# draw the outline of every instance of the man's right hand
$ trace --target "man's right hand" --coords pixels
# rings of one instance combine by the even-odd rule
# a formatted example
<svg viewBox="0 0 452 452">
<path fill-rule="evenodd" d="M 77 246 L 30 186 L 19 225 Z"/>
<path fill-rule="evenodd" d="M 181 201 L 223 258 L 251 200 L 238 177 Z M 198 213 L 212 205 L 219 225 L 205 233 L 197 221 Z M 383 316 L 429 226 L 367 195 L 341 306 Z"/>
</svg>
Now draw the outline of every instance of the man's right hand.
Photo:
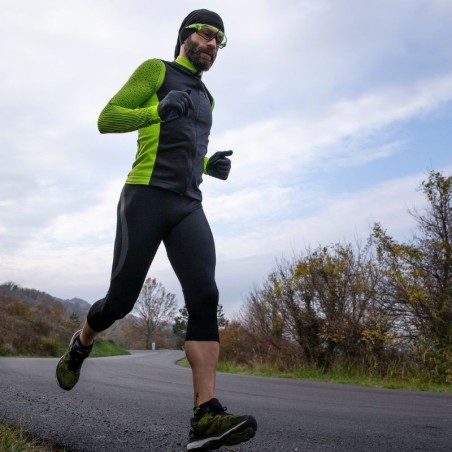
<svg viewBox="0 0 452 452">
<path fill-rule="evenodd" d="M 190 90 L 181 91 L 171 90 L 161 101 L 158 106 L 158 113 L 162 121 L 166 121 L 176 119 L 182 116 L 188 116 L 190 109 L 193 110 L 194 106 L 191 98 L 190 97 Z"/>
</svg>

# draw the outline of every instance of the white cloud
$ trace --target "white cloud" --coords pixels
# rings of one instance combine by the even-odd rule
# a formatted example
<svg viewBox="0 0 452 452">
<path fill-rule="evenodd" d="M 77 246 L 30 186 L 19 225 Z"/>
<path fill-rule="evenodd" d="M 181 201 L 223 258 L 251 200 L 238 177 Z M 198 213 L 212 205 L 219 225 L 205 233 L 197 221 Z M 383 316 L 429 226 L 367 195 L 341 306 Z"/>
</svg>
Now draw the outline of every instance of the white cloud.
<svg viewBox="0 0 452 452">
<path fill-rule="evenodd" d="M 250 188 L 236 191 L 226 194 L 219 194 L 215 196 L 205 196 L 204 207 L 210 219 L 220 227 L 227 228 L 235 225 L 239 225 L 237 229 L 243 228 L 244 225 L 251 225 L 256 221 L 273 221 L 281 216 L 285 216 L 290 209 L 295 201 L 296 203 L 294 190 L 289 187 L 255 187 L 251 186 Z"/>
<path fill-rule="evenodd" d="M 116 208 L 120 191 L 124 183 L 122 179 L 109 182 L 90 204 L 86 205 L 86 209 L 71 214 L 67 213 L 55 217 L 50 223 L 42 232 L 41 237 L 37 240 L 44 240 L 49 238 L 60 246 L 65 246 L 65 244 L 103 242 L 111 239 L 115 230 Z"/>
<path fill-rule="evenodd" d="M 355 237 L 366 239 L 374 222 L 380 222 L 396 235 L 404 239 L 408 239 L 408 231 L 414 226 L 413 221 L 408 213 L 409 208 L 423 203 L 422 197 L 416 189 L 424 178 L 425 174 L 416 175 L 376 185 L 362 192 L 344 194 L 340 196 L 329 195 L 321 198 L 315 198 L 319 206 L 316 212 L 308 216 L 301 216 L 273 222 L 255 221 L 251 227 L 231 237 L 223 237 L 221 242 L 218 246 L 218 253 L 227 259 L 240 258 L 265 254 L 276 256 L 282 253 L 291 254 L 292 250 L 303 250 L 306 245 L 326 244 L 344 240 L 353 242 Z"/>
<path fill-rule="evenodd" d="M 287 113 L 282 111 L 280 117 L 250 124 L 244 127 L 228 130 L 213 137 L 211 149 L 233 149 L 233 170 L 228 189 L 229 193 L 236 191 L 242 203 L 247 201 L 242 194 L 246 187 L 259 187 L 262 199 L 266 199 L 267 189 L 279 190 L 290 185 L 302 183 L 305 176 L 313 171 L 331 171 L 349 167 L 359 166 L 374 160 L 387 158 L 403 146 L 403 141 L 394 139 L 387 131 L 389 127 L 401 126 L 403 122 L 426 114 L 452 99 L 452 73 L 436 78 L 403 86 L 389 87 L 327 105 L 315 115 L 305 111 L 300 112 L 297 117 L 287 117 Z"/>
</svg>

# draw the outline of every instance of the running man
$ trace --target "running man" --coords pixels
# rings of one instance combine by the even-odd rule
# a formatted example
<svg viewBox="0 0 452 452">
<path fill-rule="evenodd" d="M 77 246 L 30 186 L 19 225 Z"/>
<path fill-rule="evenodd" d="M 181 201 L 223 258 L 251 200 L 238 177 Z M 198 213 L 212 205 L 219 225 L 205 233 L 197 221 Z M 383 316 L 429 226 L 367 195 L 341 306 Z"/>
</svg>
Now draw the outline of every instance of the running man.
<svg viewBox="0 0 452 452">
<path fill-rule="evenodd" d="M 118 203 L 116 236 L 110 285 L 106 297 L 92 304 L 82 330 L 76 332 L 70 341 L 69 348 L 57 365 L 56 373 L 59 386 L 70 391 L 79 380 L 81 366 L 90 353 L 96 336 L 132 311 L 159 245 L 163 242 L 170 262 L 181 284 L 189 316 L 184 350 L 192 370 L 194 397 L 194 408 L 187 450 L 206 450 L 241 443 L 254 437 L 257 427 L 254 416 L 229 414 L 215 396 L 216 368 L 219 356 L 219 337 L 217 319 L 218 291 L 215 279 L 216 254 L 212 233 L 203 210 L 200 186 L 204 174 L 223 180 L 227 179 L 230 171 L 232 150 L 216 152 L 209 159 L 206 155 L 212 122 L 213 99 L 201 79 L 203 72 L 209 70 L 216 59 L 218 50 L 226 46 L 225 30 L 221 16 L 204 8 L 192 12 L 183 20 L 178 35 L 174 61 L 170 62 L 157 59 L 149 59 L 139 66 L 120 90 L 108 103 L 99 116 L 98 125 L 100 133 L 120 133 L 138 131 L 138 146 L 135 160 L 127 178 Z"/>
</svg>

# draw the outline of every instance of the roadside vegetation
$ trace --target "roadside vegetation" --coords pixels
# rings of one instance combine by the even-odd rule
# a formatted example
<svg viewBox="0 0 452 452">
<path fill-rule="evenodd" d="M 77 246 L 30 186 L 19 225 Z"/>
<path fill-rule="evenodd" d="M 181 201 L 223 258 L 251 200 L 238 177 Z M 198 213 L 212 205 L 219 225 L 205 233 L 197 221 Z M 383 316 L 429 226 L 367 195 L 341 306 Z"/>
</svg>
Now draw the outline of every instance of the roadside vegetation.
<svg viewBox="0 0 452 452">
<path fill-rule="evenodd" d="M 218 367 L 218 371 L 222 372 L 279 378 L 288 378 L 333 383 L 356 385 L 379 388 L 398 389 L 423 391 L 438 392 L 452 392 L 452 386 L 449 384 L 436 383 L 431 380 L 428 374 L 414 376 L 410 376 L 403 378 L 395 376 L 391 376 L 383 377 L 377 374 L 371 375 L 366 370 L 334 369 L 327 373 L 316 368 L 299 368 L 292 371 L 282 371 L 270 366 L 260 366 L 256 367 L 238 366 L 231 365 L 230 363 L 220 362 Z"/>
<path fill-rule="evenodd" d="M 41 300 L 34 303 L 19 300 L 0 291 L 0 305 L 2 309 L 2 317 L 0 321 L 0 356 L 11 357 L 60 357 L 66 350 L 73 333 L 82 326 L 77 315 L 69 315 L 60 303 L 48 303 Z M 91 356 L 95 357 L 131 354 L 104 334 L 95 343 Z"/>
<path fill-rule="evenodd" d="M 64 303 L 45 293 L 32 289 L 24 289 L 11 282 L 0 285 L 0 305 L 2 314 L 0 318 L 0 356 L 27 357 L 60 357 L 66 350 L 69 342 L 74 332 L 81 327 L 83 312 L 75 312 L 68 308 Z M 95 344 L 92 356 L 106 356 L 130 353 L 104 335 Z"/>
<path fill-rule="evenodd" d="M 22 428 L 15 428 L 4 425 L 0 421 L 0 450 L 6 452 L 65 452 L 65 449 L 55 447 L 44 440 L 38 439 L 31 436 Z"/>
<path fill-rule="evenodd" d="M 445 383 L 436 383 L 432 381 L 428 373 L 422 375 L 402 377 L 390 376 L 384 377 L 380 375 L 376 374 L 371 375 L 367 370 L 335 369 L 327 373 L 316 368 L 298 368 L 291 371 L 283 370 L 278 369 L 271 365 L 238 365 L 228 362 L 220 361 L 216 369 L 220 372 L 276 378 L 284 378 L 331 383 L 346 384 L 378 388 L 396 389 L 422 391 L 437 392 L 448 392 L 452 393 L 452 385 Z M 184 358 L 177 363 L 188 368 L 189 366 L 188 360 Z"/>
<path fill-rule="evenodd" d="M 411 212 L 418 226 L 412 238 L 403 243 L 397 242 L 381 224 L 375 224 L 368 239 L 362 244 L 338 243 L 307 250 L 290 260 L 280 260 L 261 287 L 257 287 L 248 295 L 238 316 L 221 328 L 221 343 L 220 370 L 257 374 L 362 384 L 385 387 L 452 391 L 452 178 L 432 171 L 419 188 L 426 197 L 426 205 L 422 212 L 415 210 Z"/>
</svg>

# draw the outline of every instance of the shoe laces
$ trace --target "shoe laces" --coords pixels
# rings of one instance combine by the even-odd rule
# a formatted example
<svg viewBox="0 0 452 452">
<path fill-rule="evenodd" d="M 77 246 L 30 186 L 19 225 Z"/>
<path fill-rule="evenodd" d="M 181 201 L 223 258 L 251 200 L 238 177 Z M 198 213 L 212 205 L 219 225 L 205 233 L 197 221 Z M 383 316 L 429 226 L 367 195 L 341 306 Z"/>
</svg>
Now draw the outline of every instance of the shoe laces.
<svg viewBox="0 0 452 452">
<path fill-rule="evenodd" d="M 68 364 L 68 368 L 73 371 L 77 371 L 80 367 L 82 364 L 84 360 L 89 354 L 89 352 L 87 353 L 83 351 L 78 347 L 76 343 L 75 342 L 70 352 L 69 360 Z"/>
<path fill-rule="evenodd" d="M 225 411 L 227 411 L 227 407 L 225 406 L 213 406 L 209 407 L 209 412 L 215 415 L 225 415 L 229 414 Z"/>
<path fill-rule="evenodd" d="M 206 406 L 195 409 L 195 418 L 199 419 L 208 413 L 215 416 L 216 415 L 225 416 L 223 415 L 228 415 L 226 406 L 222 406 L 218 400 L 217 399 L 213 399 L 212 403 Z"/>
</svg>

